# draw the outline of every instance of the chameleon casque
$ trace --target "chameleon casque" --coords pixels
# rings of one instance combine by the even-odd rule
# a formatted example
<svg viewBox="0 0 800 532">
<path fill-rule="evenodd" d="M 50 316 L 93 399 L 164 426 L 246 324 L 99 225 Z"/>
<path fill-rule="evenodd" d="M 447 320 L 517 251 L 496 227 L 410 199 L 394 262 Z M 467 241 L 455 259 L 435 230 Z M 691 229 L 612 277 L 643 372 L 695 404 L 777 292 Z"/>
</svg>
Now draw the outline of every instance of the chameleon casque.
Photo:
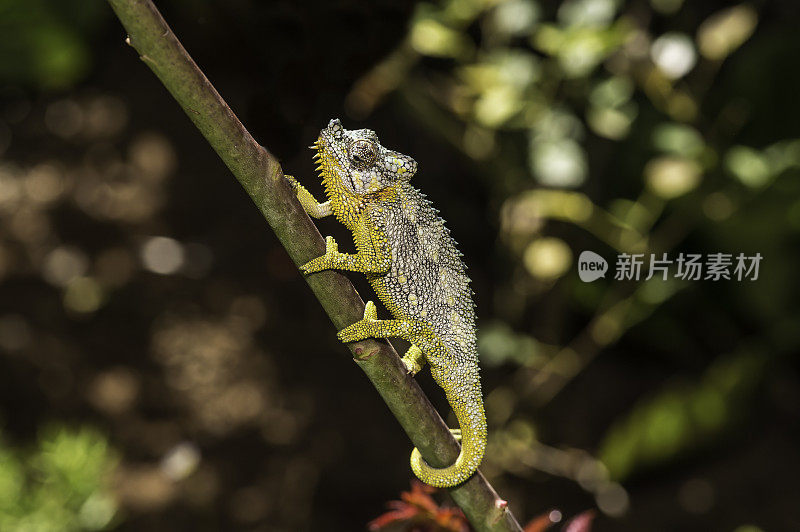
<svg viewBox="0 0 800 532">
<path fill-rule="evenodd" d="M 375 132 L 367 129 L 345 130 L 338 119 L 333 119 L 321 133 L 313 147 L 328 200 L 321 204 L 291 176 L 287 176 L 306 212 L 317 219 L 333 215 L 353 233 L 357 254 L 341 254 L 333 237 L 326 237 L 326 253 L 300 267 L 305 275 L 331 268 L 364 273 L 379 298 L 395 319 L 378 320 L 374 302 L 367 303 L 363 319 L 338 332 L 338 338 L 345 343 L 371 338 L 401 337 L 412 344 L 401 360 L 413 376 L 428 362 L 433 377 L 444 391 L 461 428 L 452 431 L 461 441 L 461 451 L 453 466 L 434 468 L 425 462 L 416 447 L 411 454 L 411 469 L 420 480 L 435 487 L 452 487 L 468 479 L 478 468 L 485 450 L 487 430 L 479 375 L 474 306 L 469 282 L 460 253 L 438 213 L 424 195 L 409 183 L 417 168 L 417 162 L 409 156 L 382 147 Z"/>
</svg>

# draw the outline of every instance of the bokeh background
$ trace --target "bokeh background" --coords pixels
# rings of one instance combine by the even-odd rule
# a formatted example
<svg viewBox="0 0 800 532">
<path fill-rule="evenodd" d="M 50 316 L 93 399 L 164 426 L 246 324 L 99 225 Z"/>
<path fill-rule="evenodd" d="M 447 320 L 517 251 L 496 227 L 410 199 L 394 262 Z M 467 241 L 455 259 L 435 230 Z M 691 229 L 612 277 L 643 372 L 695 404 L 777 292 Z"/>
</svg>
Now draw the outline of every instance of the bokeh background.
<svg viewBox="0 0 800 532">
<path fill-rule="evenodd" d="M 800 7 L 791 0 L 736 2 L 664 0 L 446 0 L 439 3 L 221 0 L 158 2 L 175 33 L 255 137 L 313 192 L 322 194 L 307 147 L 331 117 L 340 117 L 348 128 L 375 128 L 384 144 L 418 159 L 420 170 L 414 181 L 437 205 L 465 255 L 474 283 L 490 440 L 483 470 L 523 522 L 557 508 L 564 518 L 594 508 L 596 530 L 800 530 L 800 416 L 798 272 L 800 248 L 800 34 Z M 106 3 L 77 0 L 0 0 L 0 530 L 361 530 L 410 484 L 409 442 L 344 348 L 302 279 L 244 192 L 124 39 L 124 32 Z M 577 255 L 588 248 L 613 263 L 618 253 L 762 253 L 758 281 L 615 281 L 612 274 L 589 285 L 577 279 Z M 426 371 L 418 378 L 443 414 L 450 410 Z M 325 219 L 320 230 L 349 243 L 345 230 Z M 371 297 L 364 279 L 352 276 L 365 297 Z"/>
</svg>

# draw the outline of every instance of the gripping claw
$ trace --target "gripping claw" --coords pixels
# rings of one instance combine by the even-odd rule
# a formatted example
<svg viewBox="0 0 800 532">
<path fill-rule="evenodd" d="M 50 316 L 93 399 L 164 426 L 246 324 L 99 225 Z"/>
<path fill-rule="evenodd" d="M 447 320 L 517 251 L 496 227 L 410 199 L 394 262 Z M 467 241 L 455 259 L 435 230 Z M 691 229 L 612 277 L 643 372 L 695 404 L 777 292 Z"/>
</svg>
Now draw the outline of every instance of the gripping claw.
<svg viewBox="0 0 800 532">
<path fill-rule="evenodd" d="M 363 317 L 364 320 L 377 320 L 377 309 L 373 301 L 368 301 L 366 304 Z"/>
</svg>

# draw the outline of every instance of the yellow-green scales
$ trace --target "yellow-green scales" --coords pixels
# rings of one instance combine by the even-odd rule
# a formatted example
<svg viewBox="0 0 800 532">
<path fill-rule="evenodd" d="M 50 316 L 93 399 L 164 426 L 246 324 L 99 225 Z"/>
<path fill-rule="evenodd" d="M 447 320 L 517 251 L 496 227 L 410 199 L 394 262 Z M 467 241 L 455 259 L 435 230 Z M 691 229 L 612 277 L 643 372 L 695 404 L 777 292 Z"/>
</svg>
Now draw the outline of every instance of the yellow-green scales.
<svg viewBox="0 0 800 532">
<path fill-rule="evenodd" d="M 426 197 L 409 183 L 418 166 L 411 157 L 384 148 L 372 130 L 345 130 L 338 120 L 333 120 L 321 132 L 315 146 L 328 201 L 320 203 L 292 178 L 288 176 L 305 211 L 317 218 L 333 215 L 353 232 L 357 254 L 342 254 L 332 237 L 326 238 L 326 253 L 302 266 L 301 270 L 307 274 L 327 269 L 337 269 L 364 273 L 380 299 L 395 319 L 378 320 L 375 305 L 369 301 L 362 320 L 340 331 L 337 336 L 346 343 L 368 338 L 401 337 L 413 345 L 402 359 L 411 374 L 416 374 L 428 361 L 433 378 L 443 389 L 460 425 L 461 453 L 453 465 L 440 469 L 429 466 L 415 448 L 411 456 L 411 466 L 416 476 L 426 483 L 438 487 L 454 486 L 469 478 L 480 464 L 485 448 L 487 432 L 479 375 L 472 293 L 461 256 L 443 221 Z"/>
</svg>

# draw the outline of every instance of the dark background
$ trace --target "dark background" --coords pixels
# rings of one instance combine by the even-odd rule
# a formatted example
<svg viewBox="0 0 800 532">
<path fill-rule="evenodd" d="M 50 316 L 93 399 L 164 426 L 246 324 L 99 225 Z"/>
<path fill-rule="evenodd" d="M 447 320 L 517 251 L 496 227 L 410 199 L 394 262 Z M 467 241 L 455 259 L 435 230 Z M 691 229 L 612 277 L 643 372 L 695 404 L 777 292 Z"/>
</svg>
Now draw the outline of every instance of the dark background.
<svg viewBox="0 0 800 532">
<path fill-rule="evenodd" d="M 607 2 L 574 2 L 578 16 L 557 3 L 520 1 L 509 20 L 480 3 L 332 2 L 239 2 L 159 2 L 174 32 L 252 134 L 319 198 L 321 191 L 307 147 L 330 118 L 377 131 L 384 145 L 415 157 L 421 167 L 414 181 L 439 208 L 468 263 L 477 305 L 490 442 L 483 470 L 522 522 L 557 507 L 565 517 L 596 508 L 596 530 L 796 530 L 800 525 L 798 469 L 800 382 L 796 371 L 800 140 L 798 9 L 793 2 L 756 2 L 731 13 L 726 2 L 629 1 L 586 23 L 579 18 Z M 373 389 L 337 342 L 334 329 L 248 197 L 131 47 L 109 7 L 102 2 L 0 1 L 0 441 L 10 493 L 0 505 L 0 529 L 27 530 L 36 519 L 69 529 L 110 527 L 122 530 L 360 530 L 408 487 L 410 443 Z M 626 282 L 613 280 L 615 256 L 628 252 L 762 254 L 758 281 Z M 698 55 L 695 66 L 677 78 L 660 73 L 651 43 L 675 31 L 688 37 Z M 569 140 L 578 149 L 565 153 L 585 170 L 559 183 L 533 162 L 538 152 Z M 578 280 L 576 258 L 583 249 L 595 250 L 612 263 L 607 278 L 588 285 Z M 735 34 L 754 15 L 757 25 L 722 56 L 704 55 L 701 35 L 717 28 L 721 38 Z M 450 410 L 426 371 L 418 377 L 443 415 Z M 597 55 L 577 69 L 571 46 L 582 40 Z M 348 251 L 349 236 L 331 219 L 318 224 Z M 612 77 L 629 83 L 603 100 L 596 87 Z M 585 220 L 562 207 L 589 201 L 595 215 Z M 682 190 L 662 186 L 654 160 L 673 166 L 662 178 Z M 613 116 L 628 126 L 610 130 L 598 116 Z M 507 29 L 534 12 L 530 25 Z M 505 57 L 521 60 L 500 73 Z M 353 277 L 366 300 L 369 286 Z M 718 29 L 723 14 L 734 22 Z M 515 109 L 497 117 L 512 99 Z"/>
</svg>

